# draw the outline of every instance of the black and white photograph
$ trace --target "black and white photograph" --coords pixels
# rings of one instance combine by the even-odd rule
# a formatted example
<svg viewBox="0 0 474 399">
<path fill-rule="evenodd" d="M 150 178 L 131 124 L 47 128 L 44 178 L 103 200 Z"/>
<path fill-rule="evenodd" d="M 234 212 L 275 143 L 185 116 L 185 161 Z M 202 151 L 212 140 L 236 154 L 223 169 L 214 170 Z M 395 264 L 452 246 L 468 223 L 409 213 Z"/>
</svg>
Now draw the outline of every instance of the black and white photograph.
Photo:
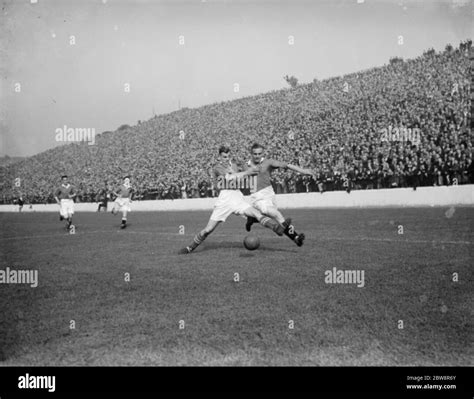
<svg viewBox="0 0 474 399">
<path fill-rule="evenodd" d="M 243 381 L 267 371 L 266 389 L 277 390 L 278 381 L 290 388 L 290 374 L 303 381 L 291 387 L 322 392 L 393 392 L 407 394 L 473 394 L 474 388 L 464 373 L 474 365 L 474 175 L 473 152 L 474 2 L 467 0 L 0 0 L 0 398 L 26 394 L 51 394 L 65 392 L 120 392 L 114 383 L 123 384 L 122 390 L 139 389 L 165 390 L 156 380 L 183 392 L 195 384 L 185 377 L 172 384 L 171 370 L 184 373 L 210 389 L 233 389 L 224 375 Z M 217 372 L 211 384 L 200 373 Z M 81 374 L 90 384 L 74 385 Z"/>
</svg>

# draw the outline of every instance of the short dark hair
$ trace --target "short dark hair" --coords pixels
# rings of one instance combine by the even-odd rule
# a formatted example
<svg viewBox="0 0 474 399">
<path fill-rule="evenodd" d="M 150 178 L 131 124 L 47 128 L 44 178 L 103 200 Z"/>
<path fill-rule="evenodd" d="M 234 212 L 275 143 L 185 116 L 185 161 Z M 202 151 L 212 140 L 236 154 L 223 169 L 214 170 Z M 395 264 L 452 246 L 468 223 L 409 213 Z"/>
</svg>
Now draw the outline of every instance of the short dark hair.
<svg viewBox="0 0 474 399">
<path fill-rule="evenodd" d="M 67 175 L 63 175 L 62 174 L 61 179 L 65 178 L 69 178 L 68 177 Z"/>
<path fill-rule="evenodd" d="M 263 151 L 264 147 L 260 144 L 258 143 L 254 143 L 251 148 L 251 151 L 255 150 L 253 149 L 261 148 Z"/>
<path fill-rule="evenodd" d="M 221 155 L 223 153 L 228 153 L 230 152 L 230 148 L 229 147 L 225 145 L 221 145 L 219 148 L 219 155 Z"/>
<path fill-rule="evenodd" d="M 130 175 L 127 175 L 123 177 L 123 180 L 128 179 L 126 178 L 130 179 L 131 178 Z"/>
</svg>

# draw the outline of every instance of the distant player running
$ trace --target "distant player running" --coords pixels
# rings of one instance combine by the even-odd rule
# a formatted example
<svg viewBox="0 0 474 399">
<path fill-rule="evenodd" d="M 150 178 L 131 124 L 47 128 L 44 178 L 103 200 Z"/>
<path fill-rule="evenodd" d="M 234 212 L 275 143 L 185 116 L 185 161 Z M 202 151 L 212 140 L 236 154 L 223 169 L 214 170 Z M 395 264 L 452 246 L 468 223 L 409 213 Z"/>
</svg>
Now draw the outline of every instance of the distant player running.
<svg viewBox="0 0 474 399">
<path fill-rule="evenodd" d="M 18 203 L 19 208 L 19 212 L 22 212 L 23 207 L 24 203 L 22 196 L 21 195 L 18 199 L 17 203 Z"/>
<path fill-rule="evenodd" d="M 248 161 L 247 166 L 250 171 L 258 169 L 257 180 L 257 191 L 250 196 L 252 206 L 257 209 L 263 214 L 272 218 L 279 222 L 284 228 L 284 233 L 299 246 L 302 246 L 305 238 L 303 233 L 298 234 L 291 223 L 291 219 L 286 219 L 277 208 L 275 198 L 275 193 L 271 184 L 271 174 L 275 169 L 282 168 L 289 169 L 302 174 L 314 175 L 314 171 L 307 169 L 303 169 L 294 165 L 272 159 L 264 159 L 263 154 L 264 149 L 262 145 L 255 143 L 251 148 L 252 159 Z M 252 226 L 257 220 L 251 217 L 247 217 L 246 230 L 250 231 Z"/>
<path fill-rule="evenodd" d="M 241 172 L 239 173 L 237 165 L 230 158 L 230 149 L 224 145 L 219 148 L 219 160 L 213 171 L 214 177 L 217 180 L 216 185 L 220 192 L 209 220 L 207 226 L 196 235 L 192 243 L 188 246 L 180 251 L 182 253 L 190 253 L 196 249 L 216 228 L 221 222 L 225 222 L 229 215 L 233 214 L 252 217 L 262 225 L 267 228 L 271 229 L 280 236 L 284 235 L 282 226 L 270 218 L 263 216 L 260 212 L 245 201 L 242 193 L 236 186 L 235 181 L 242 176 L 249 173 Z"/>
<path fill-rule="evenodd" d="M 56 190 L 54 197 L 56 201 L 60 206 L 60 221 L 67 220 L 66 229 L 70 230 L 72 225 L 72 219 L 74 212 L 74 202 L 73 200 L 76 195 L 74 188 L 68 181 L 68 176 L 66 175 L 61 176 L 62 182 L 61 186 Z"/>
<path fill-rule="evenodd" d="M 127 213 L 131 211 L 131 207 L 130 205 L 132 201 L 133 191 L 130 181 L 130 177 L 126 176 L 123 183 L 114 194 L 118 197 L 115 200 L 113 208 L 111 212 L 115 215 L 120 211 L 122 212 L 121 229 L 125 229 L 127 226 Z"/>
<path fill-rule="evenodd" d="M 105 212 L 107 211 L 107 207 L 109 196 L 107 186 L 105 186 L 101 189 L 100 189 L 97 196 L 98 206 L 97 212 L 100 212 L 102 208 L 103 208 Z"/>
</svg>

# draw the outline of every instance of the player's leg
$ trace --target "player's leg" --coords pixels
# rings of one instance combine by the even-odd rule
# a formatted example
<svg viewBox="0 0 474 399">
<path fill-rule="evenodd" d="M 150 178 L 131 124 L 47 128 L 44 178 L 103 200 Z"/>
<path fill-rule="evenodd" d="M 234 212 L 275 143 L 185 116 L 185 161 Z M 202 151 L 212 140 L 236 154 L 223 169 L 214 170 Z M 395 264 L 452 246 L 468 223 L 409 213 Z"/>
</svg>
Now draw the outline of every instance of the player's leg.
<svg viewBox="0 0 474 399">
<path fill-rule="evenodd" d="M 285 219 L 281 212 L 273 205 L 270 206 L 266 205 L 264 214 L 271 217 L 281 223 L 284 228 L 284 234 L 297 244 L 298 246 L 302 246 L 305 238 L 305 235 L 302 233 L 298 233 L 295 229 L 294 225 L 293 225 L 290 217 Z"/>
<path fill-rule="evenodd" d="M 250 196 L 252 206 L 263 214 L 272 218 L 285 227 L 285 219 L 276 207 L 274 199 L 275 199 L 275 194 L 273 189 L 271 186 L 258 191 Z M 251 230 L 251 226 L 259 220 L 253 217 L 247 217 L 246 227 L 247 232 Z"/>
<path fill-rule="evenodd" d="M 118 211 L 119 207 L 119 205 L 116 200 L 115 202 L 114 200 L 113 206 L 111 212 L 114 215 L 116 215 Z"/>
<path fill-rule="evenodd" d="M 65 200 L 61 200 L 60 205 L 60 221 L 66 220 L 66 222 L 65 227 L 68 231 L 72 223 L 71 207 L 70 206 L 69 201 Z"/>
<path fill-rule="evenodd" d="M 65 215 L 63 202 L 61 199 L 59 204 L 60 208 L 59 213 L 60 213 L 59 220 L 62 221 L 65 219 Z"/>
<path fill-rule="evenodd" d="M 294 225 L 291 222 L 290 218 L 285 218 L 279 210 L 277 209 L 274 195 L 270 195 L 259 200 L 254 202 L 254 207 L 259 210 L 262 214 L 270 217 L 274 219 L 283 226 L 284 230 L 284 234 L 297 244 L 298 246 L 302 246 L 305 238 L 305 234 L 296 232 Z"/>
<path fill-rule="evenodd" d="M 67 229 L 70 229 L 71 228 L 73 215 L 71 212 L 69 215 L 68 213 L 67 223 L 68 221 L 67 225 Z"/>
<path fill-rule="evenodd" d="M 221 193 L 219 197 L 214 206 L 214 208 L 209 220 L 207 226 L 202 230 L 195 236 L 191 245 L 185 248 L 180 251 L 182 253 L 189 253 L 193 251 L 210 235 L 221 222 L 225 222 L 228 217 L 233 213 L 235 213 L 236 209 L 235 199 L 233 199 L 234 195 L 229 193 L 225 194 Z M 244 202 L 246 207 L 249 205 Z M 239 200 L 236 201 L 240 204 Z"/>
<path fill-rule="evenodd" d="M 69 231 L 71 228 L 73 218 L 74 210 L 74 204 L 73 200 L 68 200 L 66 203 L 67 221 L 67 225 L 66 227 Z"/>
<path fill-rule="evenodd" d="M 251 227 L 254 223 L 258 223 L 258 220 L 255 218 L 251 216 L 249 216 L 247 217 L 246 226 L 245 224 L 246 231 L 250 232 L 251 231 Z"/>
<path fill-rule="evenodd" d="M 127 218 L 127 209 L 123 209 L 122 212 L 121 229 L 122 229 L 126 228 Z"/>
<path fill-rule="evenodd" d="M 258 219 L 252 216 L 247 216 L 246 226 L 245 224 L 246 231 L 250 232 L 251 231 L 251 227 L 254 223 L 258 223 Z M 258 200 L 260 194 L 258 192 L 253 194 L 250 197 L 250 203 L 255 209 L 256 207 L 255 205 Z"/>
<path fill-rule="evenodd" d="M 270 217 L 263 215 L 260 211 L 250 205 L 248 208 L 243 211 L 243 214 L 248 217 L 251 217 L 257 220 L 261 225 L 265 227 L 273 230 L 279 236 L 283 235 L 284 229 L 281 225 Z"/>
<path fill-rule="evenodd" d="M 66 227 L 69 231 L 71 229 L 73 214 L 73 212 L 71 208 L 69 207 L 68 211 L 67 209 L 67 214 L 66 220 L 67 222 Z"/>
<path fill-rule="evenodd" d="M 181 253 L 190 253 L 196 249 L 216 228 L 216 227 L 223 221 L 210 219 L 207 224 L 206 227 L 197 234 L 195 236 L 192 243 L 188 246 L 185 248 L 181 250 Z"/>
<path fill-rule="evenodd" d="M 265 211 L 263 212 L 262 213 L 274 219 L 279 223 L 283 225 L 284 225 L 285 221 L 285 219 L 281 212 L 275 207 L 273 206 L 268 206 L 268 204 L 265 208 Z"/>
</svg>

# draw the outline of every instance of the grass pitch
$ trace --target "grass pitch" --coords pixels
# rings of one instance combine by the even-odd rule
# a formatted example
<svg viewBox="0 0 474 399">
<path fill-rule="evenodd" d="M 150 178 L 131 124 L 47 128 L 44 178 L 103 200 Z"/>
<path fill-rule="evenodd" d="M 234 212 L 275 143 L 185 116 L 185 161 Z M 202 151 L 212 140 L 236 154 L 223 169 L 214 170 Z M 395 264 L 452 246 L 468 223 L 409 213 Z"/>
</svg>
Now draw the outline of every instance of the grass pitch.
<svg viewBox="0 0 474 399">
<path fill-rule="evenodd" d="M 119 230 L 120 217 L 109 214 L 77 213 L 74 219 L 76 234 L 68 234 L 54 213 L 0 214 L 1 231 L 0 240 L 1 249 L 0 268 L 38 270 L 38 288 L 17 284 L 0 284 L 0 365 L 322 365 L 326 366 L 425 365 L 473 365 L 473 292 L 474 208 L 405 208 L 400 209 L 306 210 L 285 210 L 283 215 L 292 217 L 297 230 L 306 233 L 305 245 L 299 248 L 286 237 L 278 237 L 260 226 L 252 228 L 261 239 L 260 249 L 250 252 L 242 246 L 245 220 L 233 215 L 191 255 L 177 254 L 207 222 L 210 212 L 131 212 L 127 230 Z M 364 271 L 364 288 L 353 284 L 327 284 L 324 272 L 334 269 Z"/>
</svg>

